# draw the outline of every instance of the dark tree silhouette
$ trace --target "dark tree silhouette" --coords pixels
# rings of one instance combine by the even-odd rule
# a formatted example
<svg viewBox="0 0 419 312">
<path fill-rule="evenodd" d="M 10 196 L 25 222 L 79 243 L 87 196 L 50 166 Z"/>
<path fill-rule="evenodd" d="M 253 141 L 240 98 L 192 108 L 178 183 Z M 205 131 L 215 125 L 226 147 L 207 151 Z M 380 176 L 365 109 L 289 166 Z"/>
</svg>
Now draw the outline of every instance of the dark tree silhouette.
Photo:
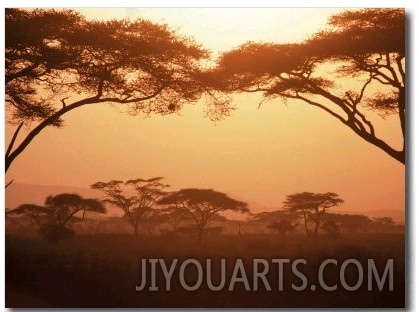
<svg viewBox="0 0 419 312">
<path fill-rule="evenodd" d="M 223 211 L 248 212 L 247 204 L 245 203 L 231 198 L 226 194 L 209 189 L 201 189 L 189 188 L 179 190 L 168 195 L 159 200 L 158 203 L 162 205 L 168 205 L 183 209 L 189 213 L 195 221 L 197 237 L 199 243 L 202 242 L 204 232 L 210 219 L 218 213 Z"/>
<path fill-rule="evenodd" d="M 370 224 L 368 229 L 373 232 L 384 232 L 382 233 L 389 232 L 400 231 L 401 227 L 397 225 L 393 218 L 389 217 L 376 217 L 378 218 L 373 218 Z"/>
<path fill-rule="evenodd" d="M 389 217 L 376 217 L 378 218 L 373 218 L 373 220 L 372 220 L 374 223 L 386 226 L 391 226 L 395 225 L 393 218 Z"/>
<path fill-rule="evenodd" d="M 169 186 L 161 182 L 164 177 L 155 177 L 148 179 L 139 179 L 129 180 L 125 182 L 114 180 L 107 182 L 98 182 L 92 185 L 91 188 L 101 190 L 106 194 L 106 198 L 104 201 L 115 207 L 122 209 L 125 214 L 124 216 L 134 230 L 134 234 L 138 236 L 138 231 L 141 221 L 152 216 L 156 213 L 154 208 L 158 200 L 166 194 L 164 190 Z M 123 185 L 132 187 L 136 194 L 135 196 L 130 196 L 124 195 Z"/>
<path fill-rule="evenodd" d="M 328 238 L 333 239 L 337 238 L 338 234 L 339 236 L 340 229 L 340 225 L 335 221 L 327 221 L 322 224 L 321 229 L 327 234 Z"/>
<path fill-rule="evenodd" d="M 142 225 L 146 232 L 149 236 L 153 235 L 153 234 L 158 226 L 164 221 L 165 221 L 164 217 L 162 216 L 160 210 L 151 208 L 147 208 L 142 215 L 141 219 Z"/>
<path fill-rule="evenodd" d="M 99 200 L 93 199 L 85 199 L 77 194 L 72 194 L 64 193 L 58 195 L 52 196 L 48 196 L 45 201 L 46 209 L 50 209 L 50 214 L 53 215 L 56 222 L 60 227 L 64 227 L 70 222 L 75 220 L 76 214 L 81 213 L 81 218 L 84 219 L 86 211 L 94 212 L 99 213 L 106 213 L 106 209 Z"/>
<path fill-rule="evenodd" d="M 25 204 L 21 205 L 15 209 L 8 211 L 9 214 L 23 214 L 28 216 L 31 222 L 35 222 L 38 226 L 41 233 L 46 238 L 51 241 L 59 241 L 69 237 L 74 234 L 73 230 L 70 227 L 72 223 L 84 220 L 86 212 L 106 213 L 106 209 L 101 202 L 95 199 L 86 199 L 77 194 L 62 193 L 54 196 L 48 196 L 45 201 L 45 206 L 41 206 L 30 204 Z"/>
<path fill-rule="evenodd" d="M 363 139 L 377 147 L 404 165 L 405 161 L 405 15 L 404 9 L 363 9 L 355 11 L 346 11 L 331 18 L 330 23 L 332 29 L 318 33 L 303 43 L 291 44 L 247 43 L 222 55 L 218 61 L 218 67 L 214 72 L 214 85 L 227 92 L 262 92 L 266 99 L 279 98 L 283 100 L 292 99 L 300 100 L 311 106 L 319 108 L 346 126 Z M 401 149 L 392 146 L 379 137 L 370 115 L 371 110 L 383 117 L 395 113 L 399 118 L 403 145 Z"/>
<path fill-rule="evenodd" d="M 42 226 L 43 220 L 48 217 L 49 217 L 50 213 L 50 210 L 43 206 L 32 204 L 23 204 L 14 209 L 8 210 L 7 209 L 6 213 L 12 215 L 24 215 L 28 217 L 31 224 L 35 224 L 38 228 L 39 230 Z"/>
<path fill-rule="evenodd" d="M 370 225 L 372 221 L 368 217 L 364 215 L 348 214 L 337 214 L 326 212 L 323 216 L 323 220 L 326 224 L 326 222 L 333 222 L 339 225 L 340 229 L 348 233 L 352 234 L 360 231 L 364 232 L 368 231 Z"/>
<path fill-rule="evenodd" d="M 161 216 L 164 221 L 167 222 L 169 226 L 172 233 L 176 232 L 181 223 L 188 219 L 190 216 L 186 210 L 175 206 L 170 206 L 168 207 L 160 210 L 161 212 Z"/>
<path fill-rule="evenodd" d="M 317 238 L 318 231 L 321 224 L 322 217 L 328 209 L 332 207 L 337 206 L 345 202 L 337 196 L 339 195 L 330 192 L 326 193 L 317 193 L 303 192 L 290 195 L 289 194 L 283 204 L 283 208 L 293 214 L 297 214 L 304 219 L 304 224 L 307 236 L 310 237 L 310 232 L 308 226 L 308 222 L 310 221 L 314 223 L 314 228 L 312 232 L 314 238 Z"/>
<path fill-rule="evenodd" d="M 13 9 L 6 9 L 5 24 L 5 84 L 6 116 L 10 124 L 16 125 L 16 129 L 6 150 L 5 161 L 6 172 L 17 156 L 22 153 L 37 135 L 48 126 L 63 127 L 63 117 L 67 112 L 85 105 L 110 103 L 123 106 L 130 115 L 142 114 L 148 115 L 153 113 L 163 115 L 177 112 L 187 103 L 194 102 L 200 98 L 203 93 L 211 98 L 210 103 L 214 105 L 211 117 L 216 119 L 229 112 L 224 105 L 220 105 L 217 93 L 205 86 L 200 63 L 209 57 L 209 53 L 189 38 L 181 36 L 164 24 L 155 24 L 143 19 L 134 20 L 90 21 L 74 11 L 69 10 L 37 9 L 33 10 Z M 22 127 L 29 132 L 18 138 L 23 133 Z"/>
<path fill-rule="evenodd" d="M 277 211 L 265 212 L 257 213 L 252 217 L 253 221 L 268 223 L 268 228 L 273 230 L 279 234 L 283 235 L 283 236 L 294 231 L 296 227 L 300 224 L 300 215 L 292 211 L 276 210 Z"/>
</svg>

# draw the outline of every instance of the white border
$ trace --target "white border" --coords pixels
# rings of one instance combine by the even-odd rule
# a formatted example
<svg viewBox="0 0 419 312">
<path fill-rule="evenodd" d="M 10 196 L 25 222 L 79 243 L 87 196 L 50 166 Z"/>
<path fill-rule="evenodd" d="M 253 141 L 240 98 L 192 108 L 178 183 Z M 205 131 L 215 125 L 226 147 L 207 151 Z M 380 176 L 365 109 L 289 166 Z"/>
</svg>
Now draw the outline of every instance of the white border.
<svg viewBox="0 0 419 312">
<path fill-rule="evenodd" d="M 1 36 L 4 52 L 4 8 L 11 7 L 105 7 L 196 7 L 200 8 L 211 7 L 330 7 L 340 7 L 344 8 L 359 7 L 404 7 L 411 21 L 408 40 L 410 40 L 410 61 L 408 58 L 408 67 L 410 82 L 409 86 L 412 90 L 408 91 L 411 104 L 411 112 L 413 116 L 411 120 L 411 136 L 410 157 L 412 161 L 406 172 L 410 185 L 406 190 L 410 205 L 408 208 L 412 210 L 408 215 L 413 219 L 407 221 L 406 225 L 411 229 L 406 234 L 408 234 L 406 260 L 410 262 L 411 271 L 407 271 L 410 266 L 406 266 L 406 274 L 410 281 L 410 285 L 406 285 L 407 303 L 408 310 L 416 311 L 417 307 L 415 298 L 418 293 L 416 282 L 418 278 L 418 259 L 414 245 L 417 239 L 415 227 L 419 224 L 416 201 L 415 195 L 418 191 L 416 180 L 417 169 L 414 163 L 415 155 L 417 155 L 417 146 L 412 144 L 416 141 L 415 121 L 419 119 L 417 111 L 414 106 L 416 102 L 415 94 L 412 92 L 416 83 L 417 64 L 414 57 L 417 53 L 415 34 L 417 34 L 417 18 L 416 1 L 360 0 L 347 1 L 343 0 L 338 1 L 334 0 L 302 0 L 284 1 L 262 0 L 255 1 L 243 0 L 239 1 L 233 0 L 191 1 L 182 0 L 172 1 L 155 0 L 151 1 L 137 0 L 120 0 L 116 2 L 106 1 L 71 1 L 65 0 L 55 3 L 43 0 L 39 1 L 21 0 L 3 0 L 4 7 L 1 11 L 2 27 Z M 4 213 L 0 219 L 0 225 L 2 236 L 0 243 L 2 250 L 2 261 L 3 265 L 0 272 L 0 277 L 4 280 Z M 4 281 L 1 285 L 0 299 L 1 307 L 5 307 L 4 288 Z M 2 52 L 0 62 L 4 73 L 4 54 Z M 0 76 L 1 84 L 4 87 L 4 74 Z M 4 110 L 1 109 L 0 118 L 4 121 Z M 4 125 L 0 132 L 4 143 Z M 2 199 L 4 204 L 4 192 Z"/>
</svg>

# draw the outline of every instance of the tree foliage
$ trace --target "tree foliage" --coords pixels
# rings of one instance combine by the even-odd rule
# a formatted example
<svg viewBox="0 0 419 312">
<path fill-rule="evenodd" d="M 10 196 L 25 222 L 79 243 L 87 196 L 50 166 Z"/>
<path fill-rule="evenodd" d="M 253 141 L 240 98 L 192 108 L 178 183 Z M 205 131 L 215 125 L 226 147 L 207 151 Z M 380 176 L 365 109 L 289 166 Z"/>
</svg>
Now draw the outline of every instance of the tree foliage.
<svg viewBox="0 0 419 312">
<path fill-rule="evenodd" d="M 321 229 L 327 234 L 328 238 L 335 239 L 339 235 L 340 231 L 340 225 L 335 221 L 327 221 L 322 224 Z"/>
<path fill-rule="evenodd" d="M 363 139 L 377 147 L 401 163 L 405 163 L 405 40 L 405 13 L 403 9 L 364 9 L 355 11 L 346 11 L 331 18 L 329 22 L 331 29 L 319 32 L 302 43 L 294 44 L 256 43 L 249 42 L 223 54 L 218 61 L 218 67 L 212 74 L 220 79 L 214 80 L 214 86 L 226 92 L 261 92 L 266 99 L 279 98 L 283 100 L 295 99 L 322 110 L 346 126 Z M 395 114 L 399 118 L 403 142 L 403 146 L 400 150 L 379 137 L 370 115 L 370 110 L 384 117 Z"/>
<path fill-rule="evenodd" d="M 323 215 L 323 222 L 332 222 L 338 224 L 341 229 L 346 232 L 352 234 L 358 232 L 367 232 L 371 223 L 371 221 L 368 216 L 356 214 L 338 214 L 327 212 Z"/>
<path fill-rule="evenodd" d="M 48 196 L 45 201 L 45 207 L 49 210 L 51 215 L 53 215 L 56 222 L 59 226 L 63 227 L 69 222 L 77 220 L 75 217 L 80 211 L 82 219 L 84 219 L 86 211 L 94 212 L 99 213 L 106 213 L 106 209 L 99 200 L 95 199 L 85 199 L 77 194 L 64 193 L 53 196 Z"/>
<path fill-rule="evenodd" d="M 112 180 L 108 182 L 98 182 L 92 185 L 90 188 L 100 190 L 105 193 L 106 197 L 105 202 L 110 204 L 113 206 L 123 210 L 124 216 L 128 222 L 134 229 L 134 234 L 138 235 L 139 226 L 141 222 L 154 217 L 157 213 L 155 207 L 159 199 L 167 193 L 163 190 L 170 186 L 160 182 L 165 178 L 161 177 L 155 177 L 148 179 L 142 179 L 140 178 L 126 181 Z M 129 196 L 124 193 L 124 186 L 131 187 L 135 194 L 134 196 Z M 145 223 L 145 226 L 152 224 L 150 223 Z"/>
<path fill-rule="evenodd" d="M 28 10 L 18 9 L 6 9 L 5 24 L 5 79 L 6 109 L 8 121 L 17 127 L 6 153 L 6 171 L 14 160 L 44 128 L 50 126 L 63 127 L 63 117 L 67 112 L 85 105 L 111 103 L 124 106 L 129 114 L 158 114 L 163 115 L 177 112 L 187 103 L 195 102 L 204 93 L 213 99 L 213 104 L 220 107 L 217 95 L 206 86 L 201 63 L 209 58 L 209 53 L 191 39 L 180 35 L 165 24 L 157 24 L 141 19 L 133 20 L 90 21 L 75 11 L 69 10 L 39 9 Z M 21 139 L 17 141 L 22 125 L 29 129 L 29 133 Z M 214 110 L 212 117 L 216 119 L 229 110 Z"/>
<path fill-rule="evenodd" d="M 12 215 L 24 215 L 28 217 L 31 224 L 36 224 L 39 229 L 42 225 L 42 220 L 49 216 L 50 212 L 51 211 L 44 206 L 43 206 L 32 204 L 21 204 L 23 205 L 19 205 L 16 209 L 7 210 L 7 214 Z"/>
<path fill-rule="evenodd" d="M 314 228 L 312 232 L 313 235 L 316 239 L 323 215 L 332 207 L 341 205 L 344 201 L 335 193 L 330 192 L 326 193 L 319 193 L 303 192 L 301 193 L 292 194 L 287 196 L 283 204 L 283 208 L 290 213 L 299 215 L 300 217 L 304 219 L 304 223 L 307 236 L 310 236 L 310 230 L 309 232 L 308 222 L 314 223 Z"/>
<path fill-rule="evenodd" d="M 268 212 L 263 212 L 253 215 L 252 220 L 253 221 L 267 223 L 269 228 L 282 235 L 285 235 L 294 231 L 300 223 L 300 219 L 299 215 L 291 211 L 281 210 L 274 211 Z"/>
<path fill-rule="evenodd" d="M 190 219 L 190 216 L 186 210 L 178 207 L 176 205 L 172 206 L 169 206 L 160 210 L 162 219 L 166 222 L 168 223 L 171 232 L 175 233 L 181 224 L 181 223 L 188 219 L 188 216 Z"/>
<path fill-rule="evenodd" d="M 45 201 L 45 206 L 41 206 L 32 204 L 23 204 L 14 209 L 8 211 L 8 214 L 26 215 L 29 219 L 31 223 L 35 223 L 38 227 L 41 234 L 50 241 L 59 241 L 68 238 L 74 234 L 73 230 L 70 228 L 73 223 L 84 220 L 86 212 L 102 213 L 106 213 L 106 209 L 101 202 L 95 199 L 86 199 L 77 194 L 64 193 L 53 196 L 48 196 Z"/>
<path fill-rule="evenodd" d="M 249 211 L 246 203 L 233 199 L 224 193 L 218 192 L 211 189 L 205 189 L 187 188 L 169 194 L 158 201 L 160 205 L 174 206 L 188 212 L 194 220 L 196 225 L 196 230 L 198 237 L 198 241 L 201 242 L 206 228 L 210 219 L 218 213 L 227 211 L 242 212 L 247 212 Z"/>
</svg>

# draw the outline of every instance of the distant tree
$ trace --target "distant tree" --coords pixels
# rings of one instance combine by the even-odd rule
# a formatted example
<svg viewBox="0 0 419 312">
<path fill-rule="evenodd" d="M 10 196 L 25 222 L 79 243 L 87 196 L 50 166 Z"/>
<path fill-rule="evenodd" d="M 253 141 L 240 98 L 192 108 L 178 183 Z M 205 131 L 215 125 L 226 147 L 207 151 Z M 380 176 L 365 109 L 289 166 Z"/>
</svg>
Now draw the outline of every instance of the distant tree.
<svg viewBox="0 0 419 312">
<path fill-rule="evenodd" d="M 124 217 L 134 229 L 134 234 L 138 235 L 139 226 L 141 222 L 155 213 L 154 210 L 158 200 L 167 193 L 163 190 L 170 186 L 162 183 L 163 177 L 156 177 L 148 179 L 139 179 L 129 180 L 125 182 L 122 181 L 112 180 L 108 182 L 98 182 L 92 185 L 90 188 L 100 190 L 106 194 L 106 198 L 104 202 L 108 203 L 115 207 L 122 209 L 125 212 Z M 134 196 L 130 196 L 124 195 L 123 186 L 131 186 L 135 194 Z"/>
<path fill-rule="evenodd" d="M 85 199 L 77 194 L 72 194 L 65 193 L 53 196 L 48 196 L 45 201 L 45 207 L 50 211 L 50 215 L 54 216 L 55 222 L 61 227 L 65 227 L 69 223 L 73 222 L 78 218 L 84 219 L 87 211 L 99 213 L 106 213 L 106 209 L 100 201 L 96 199 Z M 76 216 L 76 214 L 80 214 L 81 212 L 81 216 Z"/>
<path fill-rule="evenodd" d="M 178 112 L 184 104 L 196 101 L 204 94 L 212 98 L 214 106 L 211 117 L 217 119 L 229 110 L 216 110 L 218 100 L 217 93 L 206 86 L 204 77 L 201 73 L 201 62 L 208 59 L 209 53 L 191 39 L 180 35 L 166 25 L 139 19 L 134 21 L 126 20 L 116 20 L 106 21 L 88 20 L 73 10 L 39 9 L 23 9 L 7 8 L 5 12 L 5 86 L 6 116 L 9 123 L 16 126 L 14 134 L 6 149 L 5 162 L 6 173 L 12 163 L 26 148 L 39 133 L 49 126 L 59 127 L 63 126 L 63 118 L 66 113 L 86 105 L 111 103 L 125 107 L 129 114 L 158 114 L 163 115 Z M 20 140 L 23 128 L 28 130 Z"/>
<path fill-rule="evenodd" d="M 337 214 L 326 212 L 323 216 L 324 222 L 334 222 L 338 224 L 341 230 L 351 234 L 358 232 L 367 232 L 372 221 L 368 217 L 364 215 L 350 214 Z"/>
<path fill-rule="evenodd" d="M 321 31 L 302 43 L 297 44 L 247 43 L 222 55 L 218 61 L 218 68 L 214 72 L 214 85 L 227 92 L 261 92 L 266 99 L 279 98 L 283 100 L 294 99 L 320 109 L 350 129 L 367 142 L 377 147 L 401 163 L 405 162 L 405 9 L 378 8 L 345 11 L 332 17 L 330 21 L 331 30 Z M 399 120 L 403 142 L 401 150 L 380 138 L 368 113 L 372 111 L 384 117 L 388 115 L 396 115 Z"/>
<path fill-rule="evenodd" d="M 369 225 L 369 230 L 373 232 L 391 232 L 397 230 L 395 229 L 399 230 L 399 227 L 397 227 L 395 221 L 390 217 L 376 217 L 378 218 L 373 218 L 370 224 Z"/>
<path fill-rule="evenodd" d="M 329 238 L 334 239 L 339 235 L 340 229 L 340 225 L 335 221 L 325 221 L 321 227 L 321 229 L 326 233 Z"/>
<path fill-rule="evenodd" d="M 378 218 L 373 218 L 372 220 L 374 223 L 386 226 L 391 225 L 389 226 L 395 225 L 393 218 L 389 217 L 376 217 Z"/>
<path fill-rule="evenodd" d="M 190 188 L 186 189 L 182 189 L 176 192 L 174 192 L 164 197 L 157 202 L 161 205 L 168 205 L 183 209 L 189 213 L 195 222 L 198 242 L 202 243 L 203 235 L 210 219 L 217 214 L 224 211 L 244 212 L 248 212 L 247 204 L 245 203 L 231 198 L 226 194 L 209 189 L 201 189 Z"/>
<path fill-rule="evenodd" d="M 321 224 L 322 217 L 329 208 L 340 205 L 344 202 L 337 194 L 329 192 L 327 193 L 317 193 L 303 192 L 290 195 L 289 194 L 283 204 L 283 208 L 290 213 L 297 214 L 304 219 L 304 224 L 307 236 L 310 236 L 310 232 L 308 226 L 308 222 L 310 221 L 314 223 L 313 237 L 316 238 L 318 233 L 319 228 Z"/>
<path fill-rule="evenodd" d="M 300 219 L 299 215 L 295 213 L 290 211 L 280 210 L 275 211 L 258 213 L 253 216 L 253 221 L 257 221 L 267 223 L 269 228 L 282 235 L 285 235 L 294 231 L 296 227 L 300 224 Z"/>
<path fill-rule="evenodd" d="M 31 224 L 34 224 L 40 229 L 45 218 L 46 218 L 51 215 L 50 214 L 50 210 L 43 206 L 32 204 L 23 204 L 14 209 L 8 210 L 5 212 L 10 215 L 23 215 L 27 216 Z"/>
<path fill-rule="evenodd" d="M 163 216 L 161 215 L 161 211 L 158 209 L 148 208 L 143 214 L 142 219 L 142 223 L 143 227 L 148 235 L 150 236 L 154 233 L 156 229 L 164 220 Z"/>
<path fill-rule="evenodd" d="M 181 223 L 188 219 L 188 217 L 190 218 L 189 214 L 185 209 L 174 206 L 170 206 L 168 207 L 160 210 L 161 212 L 161 217 L 162 217 L 164 221 L 168 223 L 170 228 L 170 231 L 175 232 L 176 232 Z"/>
<path fill-rule="evenodd" d="M 46 238 L 51 241 L 59 241 L 75 234 L 71 228 L 72 223 L 84 220 L 86 212 L 106 213 L 106 209 L 99 200 L 93 199 L 86 199 L 77 194 L 62 193 L 54 196 L 48 196 L 45 201 L 45 206 L 41 206 L 30 204 L 24 204 L 8 212 L 10 214 L 23 214 L 28 216 L 31 222 L 35 222 L 38 226 L 41 233 Z"/>
</svg>

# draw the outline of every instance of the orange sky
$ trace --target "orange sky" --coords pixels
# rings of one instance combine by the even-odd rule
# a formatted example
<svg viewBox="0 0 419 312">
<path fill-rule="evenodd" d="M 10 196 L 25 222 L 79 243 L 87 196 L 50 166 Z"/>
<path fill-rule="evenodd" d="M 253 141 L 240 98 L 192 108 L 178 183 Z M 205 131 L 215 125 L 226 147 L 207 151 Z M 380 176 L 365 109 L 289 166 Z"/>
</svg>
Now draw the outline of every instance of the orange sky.
<svg viewBox="0 0 419 312">
<path fill-rule="evenodd" d="M 358 212 L 371 209 L 391 209 L 404 210 L 404 166 L 377 148 L 367 143 L 325 113 L 298 102 L 290 102 L 287 106 L 278 100 L 266 103 L 256 110 L 261 97 L 254 94 L 243 94 L 233 99 L 238 108 L 228 119 L 216 124 L 204 118 L 202 102 L 187 108 L 178 116 L 131 117 L 107 105 L 94 105 L 74 110 L 64 116 L 66 126 L 61 129 L 50 128 L 43 131 L 13 163 L 6 177 L 16 182 L 52 185 L 87 186 L 98 181 L 143 177 L 164 176 L 174 189 L 185 187 L 213 188 L 239 198 L 269 207 L 279 207 L 287 194 L 304 191 L 315 192 L 337 192 L 346 202 L 342 209 Z M 213 50 L 214 55 L 246 41 L 298 41 L 324 27 L 328 16 L 338 10 L 316 9 L 253 9 L 123 9 L 83 10 L 90 18 L 129 17 L 140 16 L 166 22 L 185 34 L 194 36 L 198 42 Z M 377 117 L 381 136 L 397 146 L 401 143 L 399 126 L 395 118 L 383 120 Z M 6 143 L 13 133 L 6 127 Z"/>
</svg>

